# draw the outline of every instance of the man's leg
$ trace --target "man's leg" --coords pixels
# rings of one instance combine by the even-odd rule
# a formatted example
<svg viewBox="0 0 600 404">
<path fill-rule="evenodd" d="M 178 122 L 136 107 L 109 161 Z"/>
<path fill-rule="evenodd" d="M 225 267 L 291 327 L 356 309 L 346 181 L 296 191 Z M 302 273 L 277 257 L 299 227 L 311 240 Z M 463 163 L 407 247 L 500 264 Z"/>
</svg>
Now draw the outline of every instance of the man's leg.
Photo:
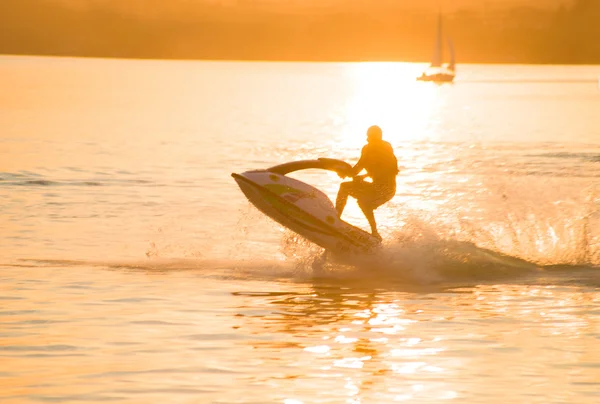
<svg viewBox="0 0 600 404">
<path fill-rule="evenodd" d="M 340 218 L 346 205 L 348 197 L 352 190 L 353 186 L 353 182 L 343 182 L 340 186 L 336 200 L 335 206 Z"/>
<path fill-rule="evenodd" d="M 371 228 L 371 231 L 372 235 L 380 239 L 381 241 L 382 237 L 378 234 L 377 227 L 373 209 L 368 207 L 363 204 L 359 203 L 359 206 L 367 219 Z"/>
<path fill-rule="evenodd" d="M 348 196 L 352 196 L 356 198 L 359 206 L 361 210 L 367 219 L 371 228 L 372 235 L 380 239 L 382 239 L 378 232 L 374 214 L 374 210 L 370 201 L 373 199 L 374 191 L 372 183 L 361 181 L 354 181 L 352 182 L 345 182 L 341 184 L 336 201 L 336 209 L 340 218 L 347 202 Z"/>
</svg>

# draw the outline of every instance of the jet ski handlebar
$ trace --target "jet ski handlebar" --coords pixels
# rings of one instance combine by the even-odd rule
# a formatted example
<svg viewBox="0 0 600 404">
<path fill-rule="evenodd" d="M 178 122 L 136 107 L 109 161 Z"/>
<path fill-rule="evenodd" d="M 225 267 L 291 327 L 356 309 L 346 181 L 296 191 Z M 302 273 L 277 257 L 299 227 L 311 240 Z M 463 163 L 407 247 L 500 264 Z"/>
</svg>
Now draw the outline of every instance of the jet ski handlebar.
<svg viewBox="0 0 600 404">
<path fill-rule="evenodd" d="M 268 168 L 267 171 L 282 175 L 297 171 L 309 169 L 321 169 L 335 172 L 341 177 L 352 177 L 352 166 L 348 163 L 342 160 L 327 158 L 317 158 L 319 159 L 307 160 L 303 160 L 285 163 Z"/>
</svg>

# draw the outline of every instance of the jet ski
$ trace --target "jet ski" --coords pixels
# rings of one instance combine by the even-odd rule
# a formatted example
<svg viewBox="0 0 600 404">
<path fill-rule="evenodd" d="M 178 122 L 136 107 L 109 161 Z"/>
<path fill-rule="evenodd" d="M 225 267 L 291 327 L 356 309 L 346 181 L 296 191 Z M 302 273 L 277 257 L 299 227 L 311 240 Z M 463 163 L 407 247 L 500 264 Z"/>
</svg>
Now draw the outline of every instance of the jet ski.
<svg viewBox="0 0 600 404">
<path fill-rule="evenodd" d="M 370 253 L 380 245 L 380 240 L 369 233 L 340 219 L 332 202 L 325 193 L 314 187 L 287 175 L 300 170 L 317 169 L 332 171 L 343 177 L 348 176 L 353 166 L 345 162 L 337 159 L 320 158 L 315 160 L 305 160 L 290 162 L 264 169 L 247 171 L 240 174 L 235 173 L 231 174 L 244 194 L 251 203 L 263 213 L 280 224 L 315 244 L 335 254 L 359 253 L 358 254 Z"/>
</svg>

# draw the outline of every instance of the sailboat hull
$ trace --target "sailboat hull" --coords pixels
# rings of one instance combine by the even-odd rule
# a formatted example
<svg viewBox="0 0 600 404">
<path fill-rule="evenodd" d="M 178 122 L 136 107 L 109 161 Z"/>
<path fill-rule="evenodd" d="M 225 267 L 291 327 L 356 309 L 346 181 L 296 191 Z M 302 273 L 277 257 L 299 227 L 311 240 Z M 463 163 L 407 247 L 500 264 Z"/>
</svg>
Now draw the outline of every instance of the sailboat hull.
<svg viewBox="0 0 600 404">
<path fill-rule="evenodd" d="M 417 78 L 418 81 L 429 82 L 448 83 L 453 81 L 455 77 L 453 74 L 439 73 L 438 74 L 424 75 Z"/>
</svg>

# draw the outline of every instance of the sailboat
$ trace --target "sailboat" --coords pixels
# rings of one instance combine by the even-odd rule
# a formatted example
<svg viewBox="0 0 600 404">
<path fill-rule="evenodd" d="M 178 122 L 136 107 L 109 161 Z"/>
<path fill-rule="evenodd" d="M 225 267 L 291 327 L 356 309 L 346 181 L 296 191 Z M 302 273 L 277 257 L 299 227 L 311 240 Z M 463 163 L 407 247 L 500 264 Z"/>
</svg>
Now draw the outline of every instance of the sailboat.
<svg viewBox="0 0 600 404">
<path fill-rule="evenodd" d="M 454 80 L 456 69 L 456 64 L 453 42 L 448 38 L 448 46 L 450 54 L 450 62 L 447 66 L 443 66 L 443 44 L 442 21 L 441 12 L 438 17 L 438 26 L 436 42 L 432 59 L 431 64 L 428 68 L 417 80 L 421 81 L 438 82 L 442 83 L 445 82 L 451 82 Z"/>
</svg>

